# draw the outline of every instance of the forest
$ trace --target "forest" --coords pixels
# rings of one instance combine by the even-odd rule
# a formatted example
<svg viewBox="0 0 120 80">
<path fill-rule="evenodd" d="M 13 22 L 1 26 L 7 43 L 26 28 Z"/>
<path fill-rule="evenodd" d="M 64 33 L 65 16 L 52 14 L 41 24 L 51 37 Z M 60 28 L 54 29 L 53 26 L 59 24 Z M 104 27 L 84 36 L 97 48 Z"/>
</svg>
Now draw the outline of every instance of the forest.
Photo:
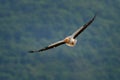
<svg viewBox="0 0 120 80">
<path fill-rule="evenodd" d="M 119 80 L 120 78 L 120 19 L 119 21 L 120 15 L 120 0 L 0 0 L 0 80 Z M 62 45 L 53 49 L 48 50 L 43 52 L 35 53 L 28 53 L 29 50 L 38 50 L 55 42 L 65 38 L 66 36 L 70 35 L 79 28 L 93 18 L 96 13 L 97 15 L 93 23 L 83 32 L 79 35 L 77 39 L 77 43 L 75 47 L 69 47 L 65 45 Z"/>
</svg>

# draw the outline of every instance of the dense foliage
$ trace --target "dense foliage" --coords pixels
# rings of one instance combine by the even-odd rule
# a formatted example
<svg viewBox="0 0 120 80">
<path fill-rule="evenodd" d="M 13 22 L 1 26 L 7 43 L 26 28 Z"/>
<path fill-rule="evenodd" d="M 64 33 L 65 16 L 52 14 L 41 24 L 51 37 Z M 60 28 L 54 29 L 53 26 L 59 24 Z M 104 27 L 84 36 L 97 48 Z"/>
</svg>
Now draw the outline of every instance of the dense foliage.
<svg viewBox="0 0 120 80">
<path fill-rule="evenodd" d="M 120 21 L 120 0 L 0 0 L 0 80 L 119 80 L 120 78 Z M 78 37 L 78 41 L 76 46 L 72 48 L 65 45 L 43 52 L 39 53 L 31 54 L 26 51 L 43 48 L 45 46 L 49 45 L 50 43 L 58 41 L 71 34 L 81 26 L 87 22 L 93 17 L 96 12 L 97 16 L 94 22 Z"/>
</svg>

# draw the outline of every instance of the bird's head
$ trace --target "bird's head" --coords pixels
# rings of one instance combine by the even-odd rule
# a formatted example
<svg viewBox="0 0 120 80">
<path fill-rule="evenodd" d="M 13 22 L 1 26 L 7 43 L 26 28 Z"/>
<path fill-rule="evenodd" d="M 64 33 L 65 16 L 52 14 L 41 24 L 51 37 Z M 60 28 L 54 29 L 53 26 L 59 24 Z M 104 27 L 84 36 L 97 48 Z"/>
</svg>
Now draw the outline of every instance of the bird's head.
<svg viewBox="0 0 120 80">
<path fill-rule="evenodd" d="M 66 37 L 64 40 L 65 43 L 69 43 L 70 41 L 70 37 Z"/>
</svg>

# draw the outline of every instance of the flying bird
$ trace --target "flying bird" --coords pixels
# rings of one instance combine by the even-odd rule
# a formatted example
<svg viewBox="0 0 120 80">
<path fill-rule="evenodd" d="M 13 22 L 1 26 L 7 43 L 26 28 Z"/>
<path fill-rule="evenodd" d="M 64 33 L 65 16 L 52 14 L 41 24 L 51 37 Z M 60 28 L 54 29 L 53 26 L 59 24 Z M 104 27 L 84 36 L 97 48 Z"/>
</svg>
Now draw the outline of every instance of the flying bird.
<svg viewBox="0 0 120 80">
<path fill-rule="evenodd" d="M 88 22 L 81 27 L 77 30 L 71 35 L 65 38 L 64 39 L 49 45 L 48 46 L 43 48 L 39 50 L 35 50 L 29 51 L 29 53 L 40 52 L 50 49 L 54 48 L 63 44 L 67 44 L 65 45 L 72 47 L 76 45 L 77 39 L 76 39 L 80 33 L 84 31 L 94 20 L 96 16 L 96 13 L 93 18 Z"/>
</svg>

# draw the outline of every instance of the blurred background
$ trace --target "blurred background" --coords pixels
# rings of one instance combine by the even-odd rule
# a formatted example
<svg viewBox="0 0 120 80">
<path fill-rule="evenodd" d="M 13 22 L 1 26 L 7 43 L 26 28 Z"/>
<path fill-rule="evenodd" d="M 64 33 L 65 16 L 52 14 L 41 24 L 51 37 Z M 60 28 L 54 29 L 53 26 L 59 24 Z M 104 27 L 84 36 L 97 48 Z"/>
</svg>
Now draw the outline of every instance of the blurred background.
<svg viewBox="0 0 120 80">
<path fill-rule="evenodd" d="M 120 15 L 120 0 L 0 0 L 0 80 L 119 80 L 120 78 L 120 19 L 119 21 Z M 83 33 L 79 35 L 77 45 L 72 48 L 65 45 L 60 46 L 56 48 L 43 52 L 33 54 L 27 52 L 30 50 L 37 50 L 42 48 L 52 43 L 62 39 L 67 36 L 71 34 L 81 26 L 87 22 L 93 17 L 96 12 L 97 16 L 95 20 Z"/>
</svg>

